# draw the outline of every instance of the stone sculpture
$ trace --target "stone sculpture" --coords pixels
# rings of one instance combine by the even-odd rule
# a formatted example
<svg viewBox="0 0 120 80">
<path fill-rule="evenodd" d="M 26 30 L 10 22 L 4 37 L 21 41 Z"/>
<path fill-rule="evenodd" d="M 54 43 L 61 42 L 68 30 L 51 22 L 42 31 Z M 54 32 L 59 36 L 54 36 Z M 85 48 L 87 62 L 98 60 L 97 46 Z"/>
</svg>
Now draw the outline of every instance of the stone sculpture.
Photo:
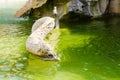
<svg viewBox="0 0 120 80">
<path fill-rule="evenodd" d="M 55 23 L 53 18 L 49 17 L 44 17 L 39 19 L 33 24 L 32 29 L 32 33 L 28 38 L 26 42 L 26 49 L 31 53 L 40 57 L 41 59 L 46 60 L 59 60 L 59 59 L 56 54 L 52 48 L 49 43 L 48 43 L 44 40 L 47 35 L 54 29 Z"/>
</svg>

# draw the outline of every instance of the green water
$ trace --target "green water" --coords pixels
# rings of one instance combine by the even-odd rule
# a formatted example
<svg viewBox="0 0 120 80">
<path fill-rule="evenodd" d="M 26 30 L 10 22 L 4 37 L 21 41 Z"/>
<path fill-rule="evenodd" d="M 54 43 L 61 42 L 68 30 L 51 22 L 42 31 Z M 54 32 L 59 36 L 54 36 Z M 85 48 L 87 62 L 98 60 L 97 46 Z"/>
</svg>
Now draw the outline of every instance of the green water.
<svg viewBox="0 0 120 80">
<path fill-rule="evenodd" d="M 61 34 L 58 39 L 57 47 L 55 47 L 55 50 L 61 59 L 59 62 L 45 61 L 43 61 L 27 52 L 25 48 L 25 42 L 27 38 L 30 34 L 32 24 L 33 24 L 34 20 L 29 20 L 21 18 L 15 18 L 13 14 L 14 14 L 15 10 L 0 10 L 0 63 L 0 80 L 120 80 L 120 26 L 119 28 L 120 23 L 120 19 L 119 17 L 100 20 L 94 20 L 86 22 L 85 21 L 78 23 L 72 23 L 67 22 L 65 23 L 61 22 L 61 28 L 60 30 Z"/>
</svg>

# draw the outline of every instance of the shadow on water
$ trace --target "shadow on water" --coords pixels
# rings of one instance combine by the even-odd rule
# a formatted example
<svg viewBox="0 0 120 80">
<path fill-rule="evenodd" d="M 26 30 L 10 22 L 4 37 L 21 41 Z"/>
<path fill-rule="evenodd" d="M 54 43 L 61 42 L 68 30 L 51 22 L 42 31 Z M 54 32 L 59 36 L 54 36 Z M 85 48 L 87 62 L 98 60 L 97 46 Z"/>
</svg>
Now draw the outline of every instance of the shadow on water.
<svg viewBox="0 0 120 80">
<path fill-rule="evenodd" d="M 110 19 L 99 20 L 95 20 L 85 23 L 84 21 L 82 24 L 74 23 L 70 23 L 63 25 L 62 30 L 61 40 L 59 44 L 60 50 L 57 51 L 60 53 L 62 53 L 62 58 L 63 62 L 60 63 L 61 65 L 60 69 L 66 71 L 70 71 L 70 73 L 73 73 L 78 74 L 85 78 L 81 80 L 118 80 L 120 79 L 119 74 L 120 76 L 120 41 L 120 26 L 119 28 L 120 22 L 120 18 L 108 18 Z M 66 26 L 69 29 L 67 30 L 66 31 Z M 79 78 L 78 80 L 80 80 Z"/>
</svg>

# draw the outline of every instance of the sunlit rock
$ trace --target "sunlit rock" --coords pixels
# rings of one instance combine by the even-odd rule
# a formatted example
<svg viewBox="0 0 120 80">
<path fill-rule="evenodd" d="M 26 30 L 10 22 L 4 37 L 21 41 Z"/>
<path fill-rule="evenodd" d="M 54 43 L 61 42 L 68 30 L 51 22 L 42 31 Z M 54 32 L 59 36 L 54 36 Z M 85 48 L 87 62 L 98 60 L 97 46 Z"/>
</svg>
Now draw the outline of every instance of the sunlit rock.
<svg viewBox="0 0 120 80">
<path fill-rule="evenodd" d="M 15 17 L 19 17 L 26 14 L 26 12 L 29 13 L 29 12 L 33 7 L 33 9 L 36 8 L 40 7 L 44 4 L 45 4 L 47 0 L 28 0 L 24 6 L 19 10 L 17 11 L 15 15 L 17 16 Z"/>
<path fill-rule="evenodd" d="M 53 18 L 49 17 L 44 17 L 40 19 L 39 19 L 33 24 L 32 29 L 32 33 L 28 38 L 26 44 L 26 49 L 33 54 L 39 56 L 41 59 L 46 60 L 59 60 L 59 59 L 56 55 L 56 53 L 55 53 L 50 45 L 51 44 L 49 44 L 44 40 L 48 33 L 49 33 L 54 29 L 55 23 Z"/>
</svg>

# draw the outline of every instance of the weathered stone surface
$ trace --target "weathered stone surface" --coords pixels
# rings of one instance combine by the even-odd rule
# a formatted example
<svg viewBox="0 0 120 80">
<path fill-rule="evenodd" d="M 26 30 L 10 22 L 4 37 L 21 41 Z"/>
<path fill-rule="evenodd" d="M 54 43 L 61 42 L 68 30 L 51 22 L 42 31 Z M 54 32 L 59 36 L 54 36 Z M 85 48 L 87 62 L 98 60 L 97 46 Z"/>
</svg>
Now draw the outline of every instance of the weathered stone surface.
<svg viewBox="0 0 120 80">
<path fill-rule="evenodd" d="M 120 9 L 120 0 L 32 0 L 33 1 L 31 6 L 31 4 L 29 4 L 31 0 L 30 0 L 29 1 L 29 3 L 19 10 L 16 15 L 17 16 L 19 17 L 24 15 L 25 13 L 29 12 L 29 15 L 27 16 L 34 18 L 38 18 L 46 16 L 54 17 L 53 10 L 54 6 L 56 6 L 58 11 L 58 18 L 60 19 L 63 15 L 67 14 L 71 11 L 77 13 L 84 15 L 96 17 L 103 15 L 106 11 L 110 11 L 108 12 L 118 14 L 120 13 L 119 7 Z M 110 1 L 110 5 L 109 3 Z"/>
<path fill-rule="evenodd" d="M 87 1 L 80 0 L 84 3 L 83 10 L 83 14 L 90 16 L 96 17 L 101 16 L 105 13 L 107 6 L 109 1 L 107 0 L 85 0 Z"/>
<path fill-rule="evenodd" d="M 111 10 L 109 12 L 111 13 L 120 14 L 120 0 L 111 0 L 109 9 Z"/>
<path fill-rule="evenodd" d="M 15 17 L 20 17 L 27 13 L 28 12 L 32 9 L 34 9 L 40 7 L 44 4 L 45 4 L 47 0 L 28 0 L 24 6 L 19 10 L 17 11 L 15 15 L 17 16 Z"/>
<path fill-rule="evenodd" d="M 99 11 L 102 15 L 103 14 L 105 13 L 107 8 L 109 5 L 109 0 L 99 0 L 98 3 Z"/>
<path fill-rule="evenodd" d="M 65 13 L 66 15 L 68 4 L 66 4 L 70 1 L 68 0 L 47 0 L 47 2 L 45 4 L 38 8 L 34 9 L 32 9 L 30 15 L 29 16 L 33 18 L 39 18 L 44 16 L 48 16 L 52 17 L 56 16 L 53 14 L 53 10 L 56 5 L 58 12 L 58 17 L 61 18 Z"/>
<path fill-rule="evenodd" d="M 82 6 L 83 8 L 83 4 L 84 3 L 80 2 L 80 0 L 72 0 L 69 2 L 68 11 L 69 12 L 73 11 L 77 13 L 81 13 L 83 10 Z"/>
<path fill-rule="evenodd" d="M 44 17 L 42 18 L 37 20 L 33 25 L 32 29 L 32 33 L 28 38 L 26 44 L 26 49 L 33 54 L 39 56 L 41 59 L 46 60 L 59 60 L 59 59 L 56 55 L 56 53 L 55 53 L 50 45 L 51 44 L 49 44 L 44 40 L 48 33 L 49 33 L 53 30 L 55 25 L 54 20 L 53 18 L 48 17 Z"/>
</svg>

